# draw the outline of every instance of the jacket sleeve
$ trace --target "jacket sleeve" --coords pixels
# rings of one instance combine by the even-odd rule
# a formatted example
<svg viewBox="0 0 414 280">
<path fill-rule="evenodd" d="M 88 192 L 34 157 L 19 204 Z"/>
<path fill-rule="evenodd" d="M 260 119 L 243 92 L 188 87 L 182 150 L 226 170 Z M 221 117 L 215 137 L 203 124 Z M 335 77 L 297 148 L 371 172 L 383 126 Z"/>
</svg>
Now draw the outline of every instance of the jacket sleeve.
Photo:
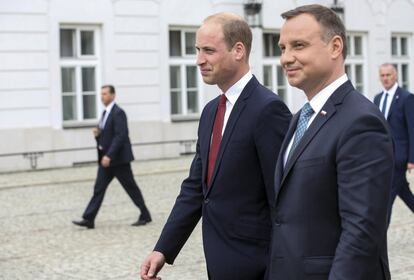
<svg viewBox="0 0 414 280">
<path fill-rule="evenodd" d="M 191 165 L 189 175 L 182 183 L 180 193 L 177 198 L 175 204 L 163 229 L 159 239 L 153 251 L 158 251 L 164 254 L 167 263 L 172 264 L 197 224 L 201 217 L 202 211 L 203 194 L 202 189 L 202 166 L 201 159 L 199 155 L 200 151 L 198 141 L 197 143 L 196 154 Z"/>
<path fill-rule="evenodd" d="M 286 105 L 280 100 L 275 100 L 266 105 L 259 117 L 254 134 L 255 142 L 258 155 L 263 176 L 265 179 L 266 188 L 269 205 L 273 205 L 274 193 L 274 175 L 277 159 L 292 116 Z"/>
<path fill-rule="evenodd" d="M 331 280 L 350 279 L 359 280 L 372 279 L 376 272 L 381 252 L 385 251 L 387 224 L 387 208 L 391 184 L 393 165 L 393 158 L 392 141 L 385 121 L 377 114 L 366 114 L 355 119 L 349 127 L 344 129 L 337 146 L 336 164 L 337 168 L 338 196 L 338 206 L 342 230 L 336 250 L 329 278 Z"/>
<path fill-rule="evenodd" d="M 410 93 L 409 94 L 404 103 L 404 116 L 406 124 L 408 135 L 408 162 L 410 163 L 414 163 L 414 95 Z"/>
</svg>

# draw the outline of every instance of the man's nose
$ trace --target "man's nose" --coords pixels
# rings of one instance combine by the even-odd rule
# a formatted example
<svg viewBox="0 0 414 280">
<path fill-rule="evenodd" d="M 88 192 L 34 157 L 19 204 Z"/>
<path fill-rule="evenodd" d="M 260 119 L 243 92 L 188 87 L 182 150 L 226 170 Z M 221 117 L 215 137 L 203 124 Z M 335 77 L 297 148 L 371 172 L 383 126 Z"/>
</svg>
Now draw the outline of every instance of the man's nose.
<svg viewBox="0 0 414 280">
<path fill-rule="evenodd" d="M 201 65 L 205 63 L 205 59 L 204 55 L 200 52 L 198 52 L 196 58 L 196 63 L 197 65 Z"/>
<path fill-rule="evenodd" d="M 282 52 L 280 59 L 280 61 L 283 67 L 284 66 L 290 64 L 294 62 L 295 58 L 292 52 L 286 49 Z"/>
</svg>

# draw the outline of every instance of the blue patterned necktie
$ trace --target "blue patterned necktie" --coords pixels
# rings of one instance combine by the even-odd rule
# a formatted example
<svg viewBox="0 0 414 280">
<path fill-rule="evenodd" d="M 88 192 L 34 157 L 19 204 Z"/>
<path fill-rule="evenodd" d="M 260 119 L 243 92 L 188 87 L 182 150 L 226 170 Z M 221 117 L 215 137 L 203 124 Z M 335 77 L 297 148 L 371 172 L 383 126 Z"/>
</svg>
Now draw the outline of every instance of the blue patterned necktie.
<svg viewBox="0 0 414 280">
<path fill-rule="evenodd" d="M 309 103 L 306 103 L 301 110 L 300 116 L 297 125 L 295 133 L 295 136 L 289 153 L 288 160 L 289 160 L 293 153 L 293 152 L 300 142 L 300 141 L 304 134 L 307 128 L 307 125 L 310 119 L 314 112 L 312 108 Z"/>
<path fill-rule="evenodd" d="M 387 118 L 386 114 L 387 102 L 388 97 L 388 93 L 386 91 L 382 106 L 381 111 L 384 115 L 385 117 L 386 118 Z"/>
</svg>

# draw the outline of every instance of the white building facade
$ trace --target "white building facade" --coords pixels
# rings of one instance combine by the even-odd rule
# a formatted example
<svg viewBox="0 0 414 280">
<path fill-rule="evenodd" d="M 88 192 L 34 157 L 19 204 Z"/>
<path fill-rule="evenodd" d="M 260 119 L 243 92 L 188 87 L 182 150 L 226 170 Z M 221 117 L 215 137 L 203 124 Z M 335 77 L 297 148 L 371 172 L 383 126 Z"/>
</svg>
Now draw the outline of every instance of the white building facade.
<svg viewBox="0 0 414 280">
<path fill-rule="evenodd" d="M 95 141 L 90 130 L 98 122 L 102 109 L 99 95 L 102 84 L 113 84 L 117 91 L 117 102 L 127 113 L 131 139 L 136 159 L 164 158 L 176 156 L 189 149 L 179 141 L 196 139 L 198 120 L 204 105 L 220 93 L 217 87 L 204 85 L 195 63 L 195 31 L 205 17 L 213 13 L 225 11 L 244 15 L 244 5 L 253 1 L 238 0 L 4 0 L 0 0 L 0 172 L 75 165 L 96 160 Z M 414 0 L 362 0 L 324 1 L 264 0 L 255 2 L 261 4 L 261 26 L 252 27 L 254 38 L 250 61 L 252 72 L 263 83 L 281 96 L 293 112 L 297 111 L 305 101 L 304 94 L 288 85 L 280 66 L 277 43 L 282 20 L 280 13 L 300 5 L 315 3 L 331 6 L 335 3 L 344 8 L 344 20 L 348 33 L 349 54 L 346 63 L 346 70 L 355 87 L 370 99 L 382 89 L 378 77 L 378 66 L 385 62 L 395 63 L 399 72 L 399 84 L 414 92 Z"/>
</svg>

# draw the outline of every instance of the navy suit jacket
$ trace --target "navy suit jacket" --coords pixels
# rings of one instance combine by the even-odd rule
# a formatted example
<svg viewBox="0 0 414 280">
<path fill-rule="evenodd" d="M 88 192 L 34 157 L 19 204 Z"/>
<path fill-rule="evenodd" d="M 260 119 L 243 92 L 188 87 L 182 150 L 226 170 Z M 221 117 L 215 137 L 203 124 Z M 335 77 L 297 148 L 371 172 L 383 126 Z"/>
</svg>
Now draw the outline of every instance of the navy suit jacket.
<svg viewBox="0 0 414 280">
<path fill-rule="evenodd" d="M 393 158 L 392 143 L 387 124 L 376 106 L 355 90 L 348 80 L 336 90 L 321 109 L 327 114 L 319 112 L 305 133 L 301 141 L 284 167 L 283 156 L 295 130 L 300 112 L 293 117 L 278 159 L 275 174 L 275 203 L 273 209 L 273 227 L 270 280 L 293 280 L 316 279 L 345 280 L 390 279 L 386 246 L 387 210 L 392 173 Z"/>
<path fill-rule="evenodd" d="M 218 97 L 208 103 L 203 110 L 199 124 L 196 154 L 192 162 L 188 178 L 183 181 L 179 195 L 154 250 L 162 252 L 165 256 L 167 262 L 171 265 L 201 217 L 204 249 L 208 272 L 211 279 L 220 280 L 236 279 L 243 280 L 264 279 L 268 263 L 268 256 L 271 233 L 270 207 L 273 203 L 274 193 L 273 182 L 273 172 L 281 144 L 287 130 L 291 115 L 288 109 L 279 97 L 264 87 L 253 77 L 243 90 L 232 110 L 224 132 L 213 174 L 211 186 L 207 187 L 206 182 L 208 159 L 212 130 L 219 99 Z"/>
<path fill-rule="evenodd" d="M 129 135 L 127 122 L 127 118 L 125 112 L 115 103 L 107 118 L 104 128 L 100 132 L 99 136 L 96 138 L 97 142 L 98 150 L 98 157 L 99 163 L 104 154 L 111 158 L 110 166 L 115 166 L 128 163 L 134 160 Z"/>
<path fill-rule="evenodd" d="M 388 123 L 394 140 L 395 158 L 395 168 L 406 170 L 407 162 L 414 163 L 414 95 L 403 89 L 398 87 L 394 95 L 387 118 Z M 376 95 L 373 102 L 379 107 L 382 93 Z"/>
</svg>

